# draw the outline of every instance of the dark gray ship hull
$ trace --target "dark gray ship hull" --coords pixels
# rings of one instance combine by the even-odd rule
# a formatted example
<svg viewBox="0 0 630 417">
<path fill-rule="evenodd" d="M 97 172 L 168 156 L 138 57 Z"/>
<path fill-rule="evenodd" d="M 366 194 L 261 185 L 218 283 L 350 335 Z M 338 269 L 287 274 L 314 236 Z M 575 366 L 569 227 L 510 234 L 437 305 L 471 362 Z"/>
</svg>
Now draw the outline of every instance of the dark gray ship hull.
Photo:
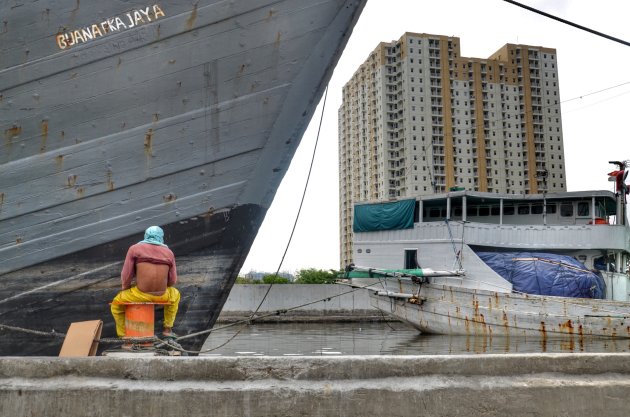
<svg viewBox="0 0 630 417">
<path fill-rule="evenodd" d="M 107 303 L 119 288 L 119 270 L 128 245 L 141 239 L 143 229 L 152 224 L 163 225 L 167 242 L 178 258 L 179 286 L 183 296 L 176 324 L 179 333 L 188 333 L 213 326 L 282 178 L 365 1 L 214 1 L 170 0 L 159 3 L 79 1 L 0 3 L 0 176 L 0 323 L 40 330 L 65 332 L 70 322 L 102 318 L 105 323 L 105 337 L 114 334 Z M 0 341 L 0 354 L 57 354 L 61 341 L 2 331 Z M 193 350 L 202 344 L 202 338 L 186 343 Z"/>
</svg>

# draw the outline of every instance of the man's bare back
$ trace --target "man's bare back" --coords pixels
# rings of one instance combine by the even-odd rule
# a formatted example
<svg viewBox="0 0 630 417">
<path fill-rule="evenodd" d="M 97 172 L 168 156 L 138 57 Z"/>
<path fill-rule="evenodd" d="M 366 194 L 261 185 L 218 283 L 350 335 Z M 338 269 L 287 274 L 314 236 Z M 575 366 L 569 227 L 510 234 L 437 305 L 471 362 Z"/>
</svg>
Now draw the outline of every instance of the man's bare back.
<svg viewBox="0 0 630 417">
<path fill-rule="evenodd" d="M 154 295 L 161 295 L 166 291 L 167 285 L 168 275 L 170 267 L 168 265 L 160 264 L 155 264 L 146 262 L 136 263 L 136 283 L 137 287 L 140 291 Z"/>
<path fill-rule="evenodd" d="M 176 285 L 177 280 L 177 275 L 174 255 L 170 249 L 165 245 L 161 244 L 152 244 L 140 242 L 131 246 L 127 253 L 121 274 L 121 279 L 122 289 L 125 290 L 132 287 L 132 281 L 135 279 L 137 289 L 142 292 L 154 295 L 161 295 L 166 291 L 167 287 Z"/>
</svg>

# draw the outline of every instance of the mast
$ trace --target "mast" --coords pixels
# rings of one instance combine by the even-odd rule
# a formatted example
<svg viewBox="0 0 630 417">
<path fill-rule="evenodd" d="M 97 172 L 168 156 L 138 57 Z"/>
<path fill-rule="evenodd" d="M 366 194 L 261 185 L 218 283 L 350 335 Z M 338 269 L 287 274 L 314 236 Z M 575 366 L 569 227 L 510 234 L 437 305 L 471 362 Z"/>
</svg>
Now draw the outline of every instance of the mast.
<svg viewBox="0 0 630 417">
<path fill-rule="evenodd" d="M 609 181 L 615 181 L 615 193 L 617 200 L 617 224 L 622 225 L 627 225 L 626 210 L 626 196 L 628 193 L 628 186 L 624 183 L 628 174 L 627 168 L 630 163 L 630 159 L 625 161 L 608 161 L 612 164 L 617 165 L 617 170 L 609 173 Z"/>
</svg>

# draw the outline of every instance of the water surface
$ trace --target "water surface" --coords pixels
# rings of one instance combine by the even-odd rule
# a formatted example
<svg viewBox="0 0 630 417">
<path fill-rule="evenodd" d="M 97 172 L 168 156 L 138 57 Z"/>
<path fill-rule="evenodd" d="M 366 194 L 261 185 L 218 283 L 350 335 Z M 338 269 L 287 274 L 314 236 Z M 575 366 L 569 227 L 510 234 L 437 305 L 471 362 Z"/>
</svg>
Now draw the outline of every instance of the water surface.
<svg viewBox="0 0 630 417">
<path fill-rule="evenodd" d="M 489 354 L 517 353 L 630 352 L 630 339 L 609 339 L 578 337 L 559 339 L 543 339 L 535 337 L 491 337 L 427 335 L 420 334 L 416 329 L 399 322 L 365 322 L 358 323 L 269 323 L 246 325 L 238 325 L 212 333 L 204 345 L 203 349 L 213 349 L 205 355 L 238 356 L 244 355 L 293 356 L 377 355 Z"/>
</svg>

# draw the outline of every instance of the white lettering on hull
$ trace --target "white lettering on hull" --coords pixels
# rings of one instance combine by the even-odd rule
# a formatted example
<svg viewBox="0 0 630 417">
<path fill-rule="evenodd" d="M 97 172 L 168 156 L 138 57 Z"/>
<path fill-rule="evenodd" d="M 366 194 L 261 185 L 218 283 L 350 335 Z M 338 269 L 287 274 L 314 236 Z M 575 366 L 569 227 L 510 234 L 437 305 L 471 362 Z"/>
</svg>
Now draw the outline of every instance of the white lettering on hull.
<svg viewBox="0 0 630 417">
<path fill-rule="evenodd" d="M 102 22 L 90 25 L 83 28 L 60 32 L 56 36 L 57 45 L 62 51 L 73 46 L 93 40 L 111 33 L 133 28 L 145 24 L 153 22 L 165 16 L 164 10 L 157 4 L 141 9 L 137 9 L 123 15 L 106 19 Z"/>
</svg>

